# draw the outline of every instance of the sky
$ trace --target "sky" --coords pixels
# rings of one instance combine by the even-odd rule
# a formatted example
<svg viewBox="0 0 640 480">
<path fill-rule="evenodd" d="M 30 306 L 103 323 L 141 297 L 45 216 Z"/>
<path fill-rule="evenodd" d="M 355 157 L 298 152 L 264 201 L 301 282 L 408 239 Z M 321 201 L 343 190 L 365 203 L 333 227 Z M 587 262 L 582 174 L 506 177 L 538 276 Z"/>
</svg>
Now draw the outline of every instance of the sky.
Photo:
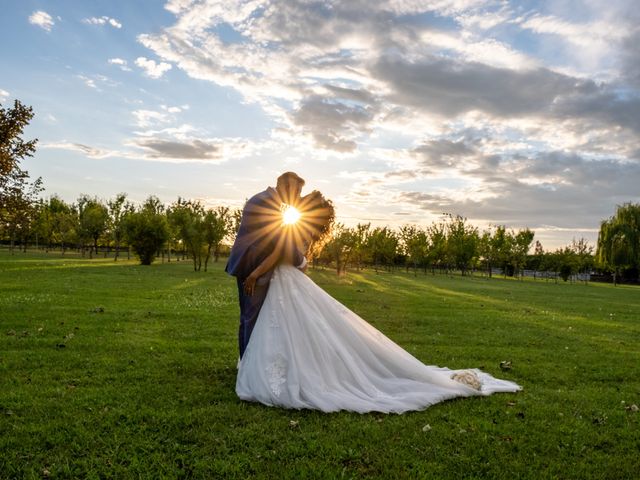
<svg viewBox="0 0 640 480">
<path fill-rule="evenodd" d="M 24 137 L 39 139 L 37 154 L 21 164 L 34 177 L 42 176 L 47 195 L 55 194 L 70 202 L 85 194 L 108 200 L 123 191 L 136 203 L 153 194 L 168 204 L 180 197 L 200 200 L 207 205 L 241 207 L 246 199 L 274 184 L 279 173 L 292 170 L 307 180 L 303 194 L 317 188 L 335 203 L 338 220 L 350 226 L 364 222 L 375 226 L 428 225 L 447 214 L 460 215 L 482 229 L 501 224 L 513 229 L 530 228 L 548 251 L 583 237 L 595 244 L 600 221 L 614 214 L 616 205 L 640 200 L 640 14 L 636 0 L 530 1 L 465 0 L 294 0 L 141 0 L 3 0 L 0 21 L 0 103 L 7 108 L 16 99 L 34 108 L 35 116 Z"/>
</svg>

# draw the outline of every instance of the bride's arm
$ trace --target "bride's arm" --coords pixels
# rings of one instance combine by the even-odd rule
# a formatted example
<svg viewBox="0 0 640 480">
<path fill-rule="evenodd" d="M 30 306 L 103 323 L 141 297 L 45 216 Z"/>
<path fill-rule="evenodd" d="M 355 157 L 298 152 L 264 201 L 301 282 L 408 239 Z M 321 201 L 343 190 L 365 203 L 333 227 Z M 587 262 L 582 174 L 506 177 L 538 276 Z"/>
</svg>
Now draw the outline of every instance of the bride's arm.
<svg viewBox="0 0 640 480">
<path fill-rule="evenodd" d="M 257 266 L 245 280 L 243 283 L 244 293 L 249 296 L 253 295 L 255 289 L 255 285 L 258 278 L 265 273 L 272 269 L 279 261 L 281 252 L 276 249 L 270 255 L 266 257 L 260 265 Z"/>
</svg>

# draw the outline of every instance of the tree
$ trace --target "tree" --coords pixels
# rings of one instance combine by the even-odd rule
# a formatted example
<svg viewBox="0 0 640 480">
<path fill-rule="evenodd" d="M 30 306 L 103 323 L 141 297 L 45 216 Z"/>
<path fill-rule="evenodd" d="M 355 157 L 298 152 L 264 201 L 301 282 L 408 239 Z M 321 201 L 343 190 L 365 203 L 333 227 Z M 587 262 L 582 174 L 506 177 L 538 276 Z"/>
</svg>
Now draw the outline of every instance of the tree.
<svg viewBox="0 0 640 480">
<path fill-rule="evenodd" d="M 522 274 L 522 270 L 531 244 L 534 238 L 535 233 L 527 228 L 519 231 L 513 237 L 511 256 L 511 263 L 513 266 L 515 275 Z"/>
<path fill-rule="evenodd" d="M 110 231 L 111 237 L 114 243 L 115 252 L 114 261 L 118 260 L 120 245 L 124 236 L 124 219 L 127 214 L 131 213 L 134 209 L 132 204 L 126 200 L 127 194 L 125 193 L 119 193 L 114 199 L 107 201 L 108 213 L 108 230 Z"/>
<path fill-rule="evenodd" d="M 326 244 L 325 249 L 331 260 L 334 260 L 336 265 L 336 271 L 338 275 L 344 275 L 346 272 L 346 268 L 352 255 L 355 242 L 355 236 L 352 230 L 339 223 L 334 226 L 331 239 Z"/>
<path fill-rule="evenodd" d="M 602 267 L 614 271 L 614 284 L 617 284 L 621 273 L 626 269 L 632 280 L 637 280 L 640 267 L 640 204 L 628 203 L 617 207 L 615 215 L 601 222 L 597 245 L 596 259 Z"/>
<path fill-rule="evenodd" d="M 67 246 L 78 241 L 78 213 L 76 207 L 68 204 L 56 196 L 51 196 L 47 206 L 51 216 L 52 228 L 52 241 L 56 244 L 60 244 L 63 256 L 65 254 Z"/>
<path fill-rule="evenodd" d="M 445 264 L 447 256 L 447 242 L 446 225 L 443 221 L 437 224 L 433 223 L 427 230 L 427 234 L 429 239 L 429 243 L 431 247 L 428 254 L 428 261 L 432 266 L 432 271 L 435 275 L 435 267 L 437 266 L 441 269 Z"/>
<path fill-rule="evenodd" d="M 28 125 L 34 115 L 32 108 L 24 106 L 20 101 L 15 100 L 13 108 L 6 109 L 0 105 L 0 195 L 6 194 L 7 189 L 14 188 L 19 180 L 28 177 L 28 174 L 20 168 L 19 164 L 22 159 L 33 156 L 37 139 L 25 141 L 22 138 L 24 128 Z"/>
<path fill-rule="evenodd" d="M 107 229 L 109 218 L 109 212 L 106 206 L 96 198 L 90 198 L 86 196 L 81 196 L 78 201 L 79 211 L 79 231 L 82 241 L 89 240 L 93 241 L 93 247 L 96 255 L 98 251 L 98 240 Z M 91 258 L 92 250 L 90 246 L 89 253 Z"/>
<path fill-rule="evenodd" d="M 417 269 L 420 265 L 426 269 L 429 247 L 429 241 L 427 232 L 420 228 L 412 225 L 404 225 L 400 230 L 399 238 L 401 240 L 403 251 L 406 257 L 406 267 L 408 273 L 409 265 L 413 266 L 415 276 L 417 273 Z"/>
<path fill-rule="evenodd" d="M 352 257 L 355 262 L 357 270 L 361 270 L 364 263 L 370 258 L 372 259 L 371 252 L 367 247 L 368 240 L 371 234 L 370 227 L 371 223 L 363 224 L 358 223 L 354 229 L 350 229 L 351 233 L 352 249 Z"/>
<path fill-rule="evenodd" d="M 178 198 L 178 199 L 169 209 L 168 217 L 171 226 L 177 233 L 179 238 L 183 243 L 193 261 L 194 271 L 200 271 L 202 266 L 203 261 L 207 262 L 207 243 L 205 223 L 205 218 L 206 212 L 203 206 L 200 202 Z"/>
<path fill-rule="evenodd" d="M 588 244 L 587 239 L 581 238 L 578 240 L 573 239 L 570 247 L 577 257 L 577 273 L 583 274 L 585 283 L 586 283 L 588 278 L 586 274 L 592 270 L 595 264 L 595 261 L 593 253 L 594 247 Z"/>
<path fill-rule="evenodd" d="M 6 230 L 10 237 L 12 250 L 16 239 L 21 241 L 25 249 L 27 240 L 36 212 L 36 204 L 39 193 L 43 190 L 41 178 L 30 184 L 28 172 L 20 169 L 20 161 L 27 157 L 33 156 L 37 139 L 26 141 L 22 139 L 24 129 L 34 116 L 32 108 L 24 106 L 20 101 L 15 100 L 13 108 L 5 108 L 0 104 L 0 229 Z"/>
<path fill-rule="evenodd" d="M 141 265 L 150 265 L 155 258 L 156 254 L 163 246 L 169 237 L 167 219 L 160 201 L 156 197 L 150 196 L 140 208 L 133 212 L 126 214 L 123 221 L 125 236 L 127 240 L 140 260 Z"/>
<path fill-rule="evenodd" d="M 467 224 L 467 219 L 458 215 L 454 216 L 450 215 L 447 227 L 446 253 L 449 264 L 454 266 L 461 271 L 463 277 L 471 265 L 473 259 L 476 255 L 479 238 L 477 228 Z"/>
<path fill-rule="evenodd" d="M 242 220 L 242 209 L 237 208 L 233 211 L 231 215 L 232 219 L 232 227 L 230 232 L 228 233 L 233 234 L 234 239 L 237 234 Z"/>
<path fill-rule="evenodd" d="M 376 272 L 379 265 L 391 267 L 392 266 L 398 249 L 398 237 L 392 230 L 387 227 L 376 227 L 369 235 L 366 242 L 366 246 L 371 256 Z"/>
<path fill-rule="evenodd" d="M 511 248 L 512 240 L 504 225 L 498 225 L 493 232 L 489 231 L 485 231 L 479 239 L 479 253 L 482 257 L 486 265 L 488 277 L 491 278 L 494 266 L 499 266 L 506 275 L 509 253 Z"/>
<path fill-rule="evenodd" d="M 213 252 L 215 262 L 218 262 L 220 244 L 232 227 L 232 218 L 228 207 L 220 207 L 206 211 L 204 216 L 202 226 L 204 230 L 204 240 L 206 245 L 205 268 L 205 273 L 207 270 L 208 262 Z"/>
</svg>

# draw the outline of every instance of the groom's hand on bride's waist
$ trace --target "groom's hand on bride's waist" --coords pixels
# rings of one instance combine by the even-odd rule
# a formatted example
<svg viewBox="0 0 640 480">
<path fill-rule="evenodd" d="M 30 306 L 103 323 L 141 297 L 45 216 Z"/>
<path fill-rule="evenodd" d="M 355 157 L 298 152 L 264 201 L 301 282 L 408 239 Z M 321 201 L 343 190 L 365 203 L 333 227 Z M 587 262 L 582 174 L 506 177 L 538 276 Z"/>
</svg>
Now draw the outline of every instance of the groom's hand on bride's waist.
<svg viewBox="0 0 640 480">
<path fill-rule="evenodd" d="M 257 279 L 257 277 L 253 275 L 249 275 L 245 280 L 243 283 L 243 290 L 246 296 L 252 296 L 255 290 L 255 286 Z"/>
</svg>

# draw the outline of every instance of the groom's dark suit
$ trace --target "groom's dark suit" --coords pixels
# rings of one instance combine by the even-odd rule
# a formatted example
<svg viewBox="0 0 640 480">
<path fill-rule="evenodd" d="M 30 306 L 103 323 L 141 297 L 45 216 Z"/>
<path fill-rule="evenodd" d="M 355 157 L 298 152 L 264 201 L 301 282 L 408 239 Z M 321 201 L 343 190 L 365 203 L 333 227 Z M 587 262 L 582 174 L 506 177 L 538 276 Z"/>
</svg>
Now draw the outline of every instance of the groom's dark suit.
<svg viewBox="0 0 640 480">
<path fill-rule="evenodd" d="M 284 232 L 280 227 L 281 221 L 280 209 L 281 201 L 276 189 L 270 188 L 253 196 L 246 204 L 243 210 L 241 223 L 226 266 L 226 272 L 236 277 L 237 281 L 240 307 L 239 347 L 242 358 L 262 305 L 266 297 L 273 269 L 264 274 L 257 280 L 253 295 L 249 296 L 244 293 L 243 281 L 272 253 Z M 301 265 L 304 261 L 304 256 L 290 243 L 285 248 L 292 249 L 291 256 L 294 265 Z"/>
</svg>

